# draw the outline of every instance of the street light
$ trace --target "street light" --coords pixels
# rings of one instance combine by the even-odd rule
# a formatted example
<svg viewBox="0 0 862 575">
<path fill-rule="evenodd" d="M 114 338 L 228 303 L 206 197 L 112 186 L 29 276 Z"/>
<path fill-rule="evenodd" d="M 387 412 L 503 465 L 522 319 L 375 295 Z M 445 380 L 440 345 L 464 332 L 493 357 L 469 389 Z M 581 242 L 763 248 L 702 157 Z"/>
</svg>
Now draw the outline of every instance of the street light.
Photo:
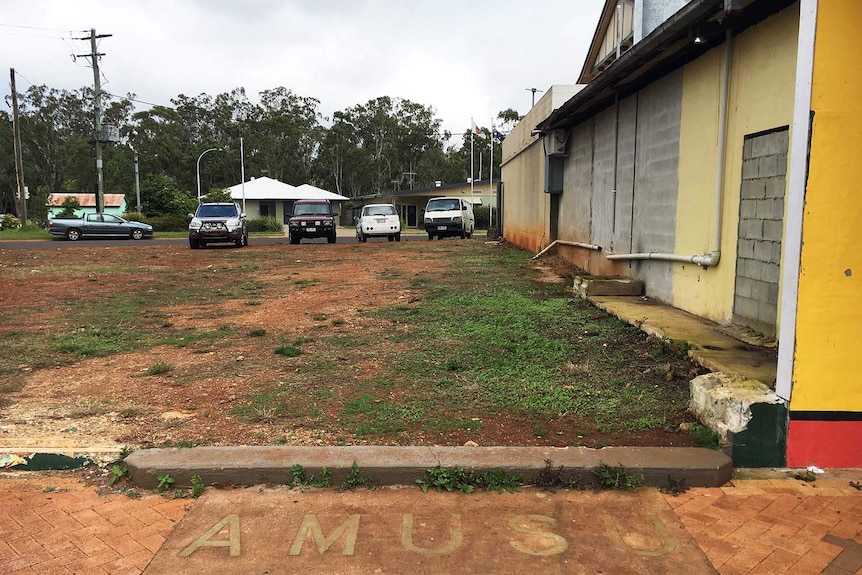
<svg viewBox="0 0 862 575">
<path fill-rule="evenodd" d="M 213 151 L 223 151 L 222 148 L 210 148 L 201 153 L 197 160 L 196 168 L 197 188 L 197 198 L 199 205 L 201 202 L 201 195 L 200 176 L 200 172 L 199 168 L 202 157 L 207 153 Z"/>
</svg>

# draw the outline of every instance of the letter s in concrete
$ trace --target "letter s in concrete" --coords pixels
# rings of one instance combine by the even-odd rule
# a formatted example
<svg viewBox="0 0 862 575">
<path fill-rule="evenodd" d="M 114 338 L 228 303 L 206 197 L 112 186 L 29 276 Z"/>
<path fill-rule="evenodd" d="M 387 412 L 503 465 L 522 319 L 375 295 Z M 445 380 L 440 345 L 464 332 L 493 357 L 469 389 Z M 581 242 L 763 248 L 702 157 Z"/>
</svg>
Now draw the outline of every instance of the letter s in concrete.
<svg viewBox="0 0 862 575">
<path fill-rule="evenodd" d="M 556 520 L 551 517 L 540 515 L 518 515 L 509 520 L 509 527 L 514 531 L 534 536 L 533 539 L 538 538 L 552 541 L 551 546 L 540 549 L 533 549 L 520 541 L 512 540 L 509 542 L 512 547 L 518 551 L 529 555 L 540 556 L 549 556 L 563 553 L 568 547 L 568 543 L 565 538 L 557 534 L 541 529 L 534 528 L 530 523 L 542 523 L 551 526 L 556 525 Z"/>
</svg>

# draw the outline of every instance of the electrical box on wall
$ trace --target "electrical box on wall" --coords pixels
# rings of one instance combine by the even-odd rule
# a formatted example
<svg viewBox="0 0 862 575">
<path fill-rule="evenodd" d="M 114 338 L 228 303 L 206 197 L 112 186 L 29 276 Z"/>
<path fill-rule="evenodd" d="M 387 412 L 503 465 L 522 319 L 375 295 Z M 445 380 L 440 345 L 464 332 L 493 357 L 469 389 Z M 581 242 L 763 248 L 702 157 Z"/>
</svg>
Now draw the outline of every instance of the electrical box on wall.
<svg viewBox="0 0 862 575">
<path fill-rule="evenodd" d="M 564 183 L 563 179 L 565 158 L 559 155 L 555 156 L 547 155 L 545 163 L 545 193 L 554 194 L 561 194 L 563 191 Z"/>
<path fill-rule="evenodd" d="M 563 156 L 567 154 L 568 130 L 556 129 L 545 134 L 544 139 L 544 148 L 546 156 Z"/>
</svg>

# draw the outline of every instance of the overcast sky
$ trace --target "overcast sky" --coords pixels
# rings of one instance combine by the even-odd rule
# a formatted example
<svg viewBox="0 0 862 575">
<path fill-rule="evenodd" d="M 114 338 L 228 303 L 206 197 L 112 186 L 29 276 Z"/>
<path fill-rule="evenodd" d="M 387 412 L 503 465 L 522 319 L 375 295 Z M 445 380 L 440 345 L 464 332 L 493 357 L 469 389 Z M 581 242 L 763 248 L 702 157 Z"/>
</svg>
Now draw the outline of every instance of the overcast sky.
<svg viewBox="0 0 862 575">
<path fill-rule="evenodd" d="M 88 35 L 90 29 L 113 36 L 99 41 L 104 90 L 119 95 L 134 93 L 139 100 L 168 106 L 175 95 L 219 94 L 242 86 L 254 102 L 261 90 L 283 86 L 300 95 L 318 98 L 323 115 L 382 96 L 402 97 L 436 109 L 445 129 L 458 133 L 469 128 L 471 116 L 483 127 L 502 109 L 513 108 L 523 115 L 531 108 L 531 93 L 526 90 L 576 82 L 604 0 L 343 0 L 0 0 L 0 60 L 5 78 L 0 97 L 9 95 L 8 68 L 18 71 L 18 91 L 24 91 L 31 83 L 72 90 L 94 82 L 88 60 L 69 56 L 89 52 L 89 42 L 71 39 Z"/>
</svg>

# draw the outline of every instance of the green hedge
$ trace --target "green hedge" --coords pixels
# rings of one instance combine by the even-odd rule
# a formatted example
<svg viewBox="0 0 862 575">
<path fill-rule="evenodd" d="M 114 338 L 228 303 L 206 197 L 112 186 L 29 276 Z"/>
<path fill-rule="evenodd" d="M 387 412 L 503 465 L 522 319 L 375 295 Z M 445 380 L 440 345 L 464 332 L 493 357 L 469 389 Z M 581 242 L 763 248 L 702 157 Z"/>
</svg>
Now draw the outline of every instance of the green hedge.
<svg viewBox="0 0 862 575">
<path fill-rule="evenodd" d="M 146 217 L 146 222 L 153 226 L 155 232 L 178 231 L 188 231 L 189 219 L 184 216 L 177 216 L 167 215 L 165 216 Z"/>
<path fill-rule="evenodd" d="M 275 217 L 256 217 L 247 219 L 247 227 L 249 232 L 269 232 L 283 234 L 284 227 Z"/>
</svg>

